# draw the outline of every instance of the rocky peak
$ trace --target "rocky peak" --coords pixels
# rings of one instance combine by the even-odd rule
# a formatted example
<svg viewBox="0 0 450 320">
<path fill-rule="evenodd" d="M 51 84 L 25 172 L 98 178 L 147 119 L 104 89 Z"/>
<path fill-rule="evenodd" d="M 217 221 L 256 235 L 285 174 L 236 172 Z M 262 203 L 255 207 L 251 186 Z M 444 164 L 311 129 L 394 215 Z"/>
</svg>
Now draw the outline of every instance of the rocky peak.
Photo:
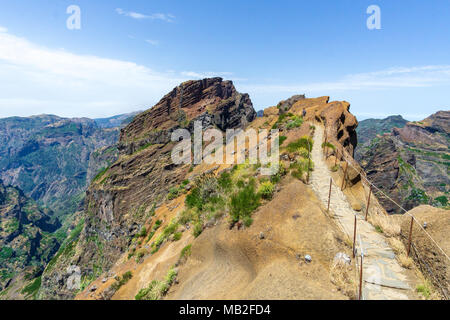
<svg viewBox="0 0 450 320">
<path fill-rule="evenodd" d="M 166 143 L 170 141 L 170 133 L 174 130 L 181 127 L 191 128 L 193 120 L 206 117 L 206 123 L 217 127 L 222 130 L 230 128 L 244 127 L 257 116 L 248 94 L 242 94 L 237 91 L 231 81 L 225 81 L 221 78 L 208 78 L 201 80 L 193 80 L 182 83 L 167 94 L 152 108 L 136 116 L 132 122 L 121 130 L 119 149 L 129 154 L 144 145 L 156 143 Z"/>
</svg>

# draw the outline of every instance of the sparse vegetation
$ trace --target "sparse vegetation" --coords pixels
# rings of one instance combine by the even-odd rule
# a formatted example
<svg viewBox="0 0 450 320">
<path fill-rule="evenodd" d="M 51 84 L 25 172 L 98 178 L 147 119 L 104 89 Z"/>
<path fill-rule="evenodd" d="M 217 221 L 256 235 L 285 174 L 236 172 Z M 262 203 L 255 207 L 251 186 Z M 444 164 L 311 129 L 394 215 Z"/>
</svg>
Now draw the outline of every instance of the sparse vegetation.
<svg viewBox="0 0 450 320">
<path fill-rule="evenodd" d="M 334 261 L 330 269 L 330 277 L 331 281 L 344 295 L 348 296 L 352 300 L 356 299 L 356 285 L 353 276 L 353 271 L 352 266 L 347 264 L 340 261 Z"/>
<path fill-rule="evenodd" d="M 99 178 L 102 178 L 105 173 L 109 170 L 109 167 L 105 167 L 101 169 L 96 175 L 93 179 L 92 182 L 96 182 L 97 181 L 101 179 Z"/>
<path fill-rule="evenodd" d="M 180 264 L 184 262 L 191 254 L 191 252 L 192 244 L 189 244 L 182 249 L 180 254 L 179 261 Z"/>
<path fill-rule="evenodd" d="M 231 212 L 230 214 L 233 222 L 238 222 L 240 219 L 247 218 L 246 222 L 251 222 L 248 219 L 253 211 L 259 206 L 260 202 L 260 197 L 256 191 L 256 188 L 254 179 L 251 179 L 247 185 L 241 185 L 240 190 L 235 193 L 231 198 L 230 208 Z"/>
<path fill-rule="evenodd" d="M 165 277 L 162 281 L 153 280 L 147 288 L 141 289 L 135 297 L 136 300 L 158 300 L 162 298 L 168 291 L 175 280 L 177 276 L 178 272 L 175 268 L 171 268 L 167 273 Z"/>
<path fill-rule="evenodd" d="M 398 261 L 401 266 L 408 269 L 412 268 L 414 264 L 413 260 L 409 257 L 407 255 L 406 250 L 402 241 L 395 237 L 391 237 L 393 238 L 389 238 L 389 242 L 390 246 L 394 251 L 396 255 L 396 257 Z"/>
<path fill-rule="evenodd" d="M 39 289 L 41 285 L 41 277 L 39 276 L 21 290 L 21 293 L 25 295 L 26 298 L 29 298 L 36 299 Z"/>
<path fill-rule="evenodd" d="M 390 217 L 386 215 L 382 214 L 371 214 L 368 218 L 369 222 L 375 227 L 376 231 L 384 234 L 385 236 L 390 237 L 394 237 L 399 236 L 401 231 L 401 227 Z"/>
<path fill-rule="evenodd" d="M 260 188 L 259 186 L 258 192 L 264 200 L 265 199 L 271 199 L 273 195 L 274 190 L 274 186 L 272 182 L 268 181 L 264 181 L 266 182 L 261 183 Z"/>
<path fill-rule="evenodd" d="M 287 138 L 286 136 L 279 136 L 279 146 L 281 146 Z"/>
<path fill-rule="evenodd" d="M 311 137 L 307 136 L 303 136 L 303 137 L 295 141 L 288 144 L 287 149 L 288 151 L 293 153 L 298 151 L 301 148 L 303 148 L 310 152 L 312 151 L 313 144 L 313 140 Z"/>
<path fill-rule="evenodd" d="M 131 271 L 128 271 L 121 275 L 123 276 L 118 276 L 114 279 L 117 281 L 110 286 L 116 291 L 118 290 L 129 281 L 132 277 L 133 276 Z"/>
<path fill-rule="evenodd" d="M 431 286 L 429 282 L 427 281 L 426 281 L 422 284 L 417 285 L 416 290 L 419 293 L 426 299 L 430 299 L 430 298 L 432 294 Z"/>
<path fill-rule="evenodd" d="M 181 239 L 182 235 L 182 232 L 175 232 L 173 236 L 173 241 L 177 241 Z"/>
<path fill-rule="evenodd" d="M 328 142 L 324 142 L 323 144 L 322 142 L 322 147 L 323 149 L 328 148 L 332 150 L 335 150 L 336 148 L 332 143 Z"/>
</svg>

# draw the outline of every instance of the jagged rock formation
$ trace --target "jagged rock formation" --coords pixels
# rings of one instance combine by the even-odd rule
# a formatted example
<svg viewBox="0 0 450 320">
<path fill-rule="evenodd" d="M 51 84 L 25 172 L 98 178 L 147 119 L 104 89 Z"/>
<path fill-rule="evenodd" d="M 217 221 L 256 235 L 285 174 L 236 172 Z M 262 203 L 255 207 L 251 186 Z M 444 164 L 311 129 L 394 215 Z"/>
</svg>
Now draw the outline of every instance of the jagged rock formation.
<svg viewBox="0 0 450 320">
<path fill-rule="evenodd" d="M 53 234 L 61 225 L 51 212 L 40 209 L 32 199 L 27 198 L 20 189 L 13 187 L 5 187 L 0 179 L 0 291 L 12 285 L 17 279 L 26 275 L 26 279 L 30 280 L 41 274 L 45 265 L 57 251 L 62 240 L 63 235 Z"/>
<path fill-rule="evenodd" d="M 393 128 L 391 132 L 377 137 L 371 141 L 366 143 L 366 147 L 361 149 L 360 162 L 366 172 L 368 177 L 377 186 L 407 210 L 422 204 L 430 204 L 443 207 L 448 206 L 448 196 L 450 180 L 449 162 L 450 156 L 448 150 L 450 143 L 450 137 L 449 133 L 450 127 L 450 111 L 441 111 L 420 122 L 409 122 L 402 128 Z M 380 194 L 380 200 L 389 213 L 403 213 L 398 207 Z"/>
<path fill-rule="evenodd" d="M 51 272 L 44 272 L 40 297 L 67 298 L 75 293 L 63 291 L 65 271 L 69 262 L 81 267 L 84 277 L 96 278 L 102 272 L 108 269 L 129 246 L 134 235 L 141 229 L 142 225 L 153 209 L 167 194 L 170 188 L 182 182 L 190 169 L 189 165 L 174 165 L 170 158 L 174 143 L 170 142 L 172 132 L 178 128 L 186 128 L 192 131 L 195 119 L 202 121 L 203 127 L 216 127 L 222 130 L 230 128 L 243 128 L 257 116 L 248 95 L 237 92 L 231 81 L 223 81 L 220 77 L 195 81 L 188 81 L 175 88 L 153 107 L 135 117 L 131 123 L 122 129 L 118 146 L 121 155 L 117 161 L 95 178 L 87 193 L 85 209 L 85 226 L 76 247 L 71 256 L 59 258 L 61 266 L 53 268 Z"/>
</svg>

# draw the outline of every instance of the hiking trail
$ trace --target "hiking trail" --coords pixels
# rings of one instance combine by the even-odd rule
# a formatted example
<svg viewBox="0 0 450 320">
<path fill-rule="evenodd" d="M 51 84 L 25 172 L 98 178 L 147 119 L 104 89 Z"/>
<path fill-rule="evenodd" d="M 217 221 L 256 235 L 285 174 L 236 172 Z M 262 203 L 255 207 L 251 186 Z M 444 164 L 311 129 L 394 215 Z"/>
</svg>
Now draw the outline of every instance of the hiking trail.
<svg viewBox="0 0 450 320">
<path fill-rule="evenodd" d="M 394 252 L 387 243 L 385 238 L 382 234 L 378 233 L 372 225 L 364 220 L 363 213 L 359 213 L 353 210 L 345 195 L 333 180 L 330 205 L 330 214 L 334 215 L 338 223 L 344 232 L 353 240 L 354 221 L 355 213 L 357 217 L 357 238 L 356 247 L 358 251 L 355 259 L 360 262 L 359 258 L 361 246 L 362 246 L 364 255 L 363 266 L 363 278 L 362 299 L 371 300 L 398 300 L 417 299 L 415 288 L 411 281 L 408 277 L 404 268 L 399 265 Z M 311 154 L 311 157 L 314 163 L 314 170 L 311 175 L 310 181 L 313 189 L 326 208 L 328 204 L 328 197 L 331 174 L 329 169 L 323 158 L 322 144 L 323 140 L 324 130 L 322 126 L 316 124 L 316 128 L 314 136 L 314 143 Z"/>
</svg>

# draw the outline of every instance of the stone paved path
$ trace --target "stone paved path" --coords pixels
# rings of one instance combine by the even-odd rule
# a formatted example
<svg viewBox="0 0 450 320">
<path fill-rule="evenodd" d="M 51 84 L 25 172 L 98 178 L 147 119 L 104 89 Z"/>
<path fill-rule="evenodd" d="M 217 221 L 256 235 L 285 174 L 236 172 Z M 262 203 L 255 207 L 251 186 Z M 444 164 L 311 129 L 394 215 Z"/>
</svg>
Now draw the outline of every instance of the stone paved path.
<svg viewBox="0 0 450 320">
<path fill-rule="evenodd" d="M 352 209 L 346 197 L 339 187 L 333 183 L 332 188 L 332 193 L 330 205 L 330 213 L 334 214 L 343 231 L 349 235 L 350 239 L 353 239 L 354 216 L 357 215 L 357 230 L 358 238 L 357 249 L 359 255 L 361 243 L 364 255 L 363 272 L 363 299 L 372 300 L 393 300 L 414 299 L 416 295 L 413 287 L 408 280 L 405 269 L 400 266 L 396 259 L 393 251 L 386 242 L 385 237 L 376 231 L 372 225 L 364 220 L 363 216 Z M 311 176 L 311 186 L 326 208 L 328 201 L 328 197 L 330 178 L 330 172 L 323 158 L 322 147 L 324 129 L 320 125 L 316 125 L 313 150 L 311 155 L 314 163 L 314 170 Z"/>
</svg>

